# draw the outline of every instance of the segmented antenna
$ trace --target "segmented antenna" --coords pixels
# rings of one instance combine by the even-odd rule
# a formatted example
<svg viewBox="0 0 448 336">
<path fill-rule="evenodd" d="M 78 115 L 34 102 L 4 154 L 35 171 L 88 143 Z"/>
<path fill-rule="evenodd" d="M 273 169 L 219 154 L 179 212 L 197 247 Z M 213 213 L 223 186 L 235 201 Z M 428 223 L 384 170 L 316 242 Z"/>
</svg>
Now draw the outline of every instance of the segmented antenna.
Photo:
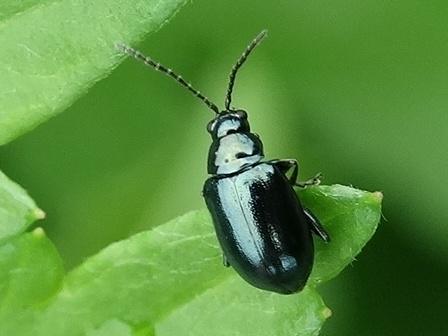
<svg viewBox="0 0 448 336">
<path fill-rule="evenodd" d="M 117 47 L 119 49 L 123 52 L 133 57 L 138 60 L 142 61 L 146 65 L 152 67 L 156 70 L 166 74 L 171 77 L 190 91 L 194 95 L 200 99 L 212 110 L 217 114 L 219 114 L 219 108 L 205 96 L 199 91 L 193 87 L 190 83 L 186 81 L 179 75 L 172 71 L 172 69 L 166 67 L 150 58 L 139 51 L 132 48 L 128 46 L 122 44 L 118 44 Z"/>
<path fill-rule="evenodd" d="M 225 108 L 228 112 L 230 109 L 231 101 L 231 97 L 234 85 L 237 72 L 244 63 L 252 51 L 256 46 L 260 44 L 267 34 L 267 30 L 263 30 L 257 35 L 247 47 L 233 67 L 231 72 L 229 76 L 229 82 L 226 96 L 225 101 Z"/>
</svg>

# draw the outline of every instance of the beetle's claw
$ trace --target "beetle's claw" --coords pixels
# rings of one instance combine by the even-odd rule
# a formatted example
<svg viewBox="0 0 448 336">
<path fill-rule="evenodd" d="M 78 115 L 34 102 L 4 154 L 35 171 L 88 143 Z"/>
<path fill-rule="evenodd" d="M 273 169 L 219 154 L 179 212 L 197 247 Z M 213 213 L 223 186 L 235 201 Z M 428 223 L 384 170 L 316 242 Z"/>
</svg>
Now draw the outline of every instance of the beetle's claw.
<svg viewBox="0 0 448 336">
<path fill-rule="evenodd" d="M 320 172 L 316 174 L 311 180 L 312 185 L 319 185 L 321 182 L 322 177 L 323 179 L 323 174 Z"/>
</svg>

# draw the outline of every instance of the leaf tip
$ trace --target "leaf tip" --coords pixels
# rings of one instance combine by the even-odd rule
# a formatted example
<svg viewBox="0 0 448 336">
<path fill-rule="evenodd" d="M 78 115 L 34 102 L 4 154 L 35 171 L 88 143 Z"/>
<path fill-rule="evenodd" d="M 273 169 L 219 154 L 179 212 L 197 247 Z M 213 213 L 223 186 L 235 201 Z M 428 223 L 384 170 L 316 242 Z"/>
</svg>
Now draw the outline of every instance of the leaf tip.
<svg viewBox="0 0 448 336">
<path fill-rule="evenodd" d="M 380 203 L 381 203 L 383 199 L 383 193 L 378 191 L 374 192 L 373 191 L 372 196 Z"/>
<path fill-rule="evenodd" d="M 43 228 L 39 227 L 37 228 L 32 231 L 32 235 L 36 238 L 41 238 L 45 237 L 45 230 L 44 232 Z"/>
<path fill-rule="evenodd" d="M 324 319 L 327 319 L 331 317 L 332 315 L 332 310 L 330 308 L 326 307 L 321 311 L 321 313 Z"/>
<path fill-rule="evenodd" d="M 33 215 L 36 220 L 40 220 L 45 218 L 46 217 L 46 213 L 41 209 L 39 208 L 35 208 L 33 211 Z"/>
</svg>

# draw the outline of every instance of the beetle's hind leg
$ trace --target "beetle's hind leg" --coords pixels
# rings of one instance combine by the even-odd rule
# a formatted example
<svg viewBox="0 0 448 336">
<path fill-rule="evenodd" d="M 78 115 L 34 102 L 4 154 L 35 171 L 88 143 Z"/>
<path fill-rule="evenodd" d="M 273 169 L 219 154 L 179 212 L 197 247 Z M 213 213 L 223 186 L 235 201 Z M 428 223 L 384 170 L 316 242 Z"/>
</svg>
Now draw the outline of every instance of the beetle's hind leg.
<svg viewBox="0 0 448 336">
<path fill-rule="evenodd" d="M 226 267 L 230 267 L 230 264 L 227 259 L 224 253 L 222 255 L 222 261 L 224 266 Z"/>
<path fill-rule="evenodd" d="M 306 216 L 309 224 L 313 233 L 320 237 L 324 242 L 330 242 L 330 237 L 326 230 L 324 228 L 319 221 L 309 210 L 305 209 L 303 209 L 304 213 Z"/>
</svg>

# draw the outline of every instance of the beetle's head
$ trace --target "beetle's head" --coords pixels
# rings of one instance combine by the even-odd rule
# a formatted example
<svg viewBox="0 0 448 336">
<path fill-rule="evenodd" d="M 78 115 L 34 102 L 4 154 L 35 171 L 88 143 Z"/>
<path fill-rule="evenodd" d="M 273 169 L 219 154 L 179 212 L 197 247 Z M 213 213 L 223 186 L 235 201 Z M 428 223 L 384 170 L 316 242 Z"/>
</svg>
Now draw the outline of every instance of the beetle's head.
<svg viewBox="0 0 448 336">
<path fill-rule="evenodd" d="M 209 174 L 230 174 L 238 171 L 245 167 L 260 161 L 264 157 L 263 150 L 263 146 L 258 136 L 251 133 L 246 112 L 242 110 L 233 110 L 220 113 L 216 118 L 209 122 L 207 129 L 212 137 L 213 141 L 210 147 L 208 159 L 208 170 Z"/>
<path fill-rule="evenodd" d="M 211 135 L 214 140 L 221 138 L 229 134 L 236 133 L 250 133 L 250 128 L 247 117 L 247 113 L 243 110 L 235 110 L 233 111 L 226 111 L 219 114 L 212 120 L 208 123 L 207 128 L 208 131 Z"/>
</svg>

